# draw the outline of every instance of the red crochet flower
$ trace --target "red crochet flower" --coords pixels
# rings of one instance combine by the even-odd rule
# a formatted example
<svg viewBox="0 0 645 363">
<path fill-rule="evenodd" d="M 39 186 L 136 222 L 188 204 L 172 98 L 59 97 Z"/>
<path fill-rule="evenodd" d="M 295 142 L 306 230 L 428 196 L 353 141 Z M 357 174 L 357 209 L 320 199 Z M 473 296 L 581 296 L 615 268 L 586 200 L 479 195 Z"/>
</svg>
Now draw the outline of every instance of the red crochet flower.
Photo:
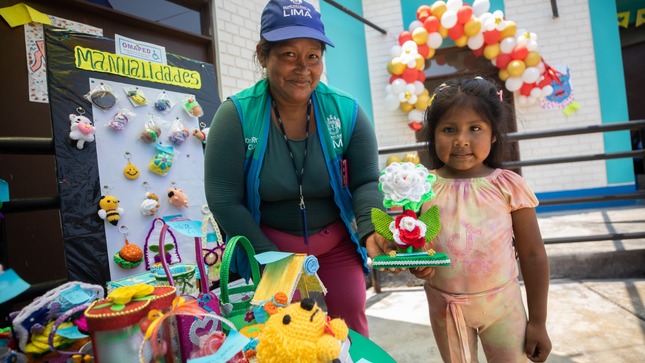
<svg viewBox="0 0 645 363">
<path fill-rule="evenodd" d="M 414 249 L 421 249 L 425 243 L 426 224 L 418 220 L 415 212 L 411 210 L 404 210 L 403 213 L 396 217 L 396 218 L 390 226 L 390 229 L 393 234 L 394 240 L 400 247 L 404 248 L 411 245 Z"/>
</svg>

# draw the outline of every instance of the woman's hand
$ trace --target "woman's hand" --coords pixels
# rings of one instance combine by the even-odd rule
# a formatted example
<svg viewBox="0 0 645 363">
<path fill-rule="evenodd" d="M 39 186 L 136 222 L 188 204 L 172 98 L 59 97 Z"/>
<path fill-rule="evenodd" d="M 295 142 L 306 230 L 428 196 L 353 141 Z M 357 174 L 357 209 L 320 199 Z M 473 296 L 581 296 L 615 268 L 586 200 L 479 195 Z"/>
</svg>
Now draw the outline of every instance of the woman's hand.
<svg viewBox="0 0 645 363">
<path fill-rule="evenodd" d="M 389 254 L 390 251 L 396 251 L 396 247 L 394 243 L 386 239 L 377 233 L 373 233 L 366 238 L 365 243 L 368 256 L 373 259 L 375 257 L 379 255 L 385 254 Z M 396 274 L 397 274 L 406 269 L 391 268 L 386 270 Z M 378 269 L 381 271 L 385 271 L 385 269 Z"/>
<path fill-rule="evenodd" d="M 425 266 L 427 267 L 423 267 L 411 268 L 410 271 L 414 276 L 420 279 L 426 280 L 430 280 L 434 276 L 436 271 L 434 267 L 433 267 Z"/>
</svg>

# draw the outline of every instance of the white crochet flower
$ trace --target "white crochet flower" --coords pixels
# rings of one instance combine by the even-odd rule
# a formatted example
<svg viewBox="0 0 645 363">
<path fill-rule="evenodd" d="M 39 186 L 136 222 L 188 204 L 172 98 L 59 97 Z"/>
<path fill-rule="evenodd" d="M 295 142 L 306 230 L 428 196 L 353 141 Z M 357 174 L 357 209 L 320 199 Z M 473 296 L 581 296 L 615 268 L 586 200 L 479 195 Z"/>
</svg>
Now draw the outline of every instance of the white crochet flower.
<svg viewBox="0 0 645 363">
<path fill-rule="evenodd" d="M 410 202 L 414 204 L 421 203 L 434 197 L 434 194 L 431 186 L 435 179 L 434 175 L 430 174 L 426 168 L 421 165 L 416 165 L 410 162 L 392 163 L 384 169 L 379 179 L 380 186 L 387 204 L 397 205 L 401 206 Z"/>
</svg>

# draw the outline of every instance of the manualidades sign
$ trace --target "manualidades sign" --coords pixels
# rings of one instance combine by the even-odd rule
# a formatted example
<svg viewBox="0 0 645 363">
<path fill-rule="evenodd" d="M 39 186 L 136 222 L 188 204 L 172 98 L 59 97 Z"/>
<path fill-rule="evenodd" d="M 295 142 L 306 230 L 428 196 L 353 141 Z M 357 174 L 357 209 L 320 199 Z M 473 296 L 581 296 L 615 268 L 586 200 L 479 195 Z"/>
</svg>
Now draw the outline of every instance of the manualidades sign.
<svg viewBox="0 0 645 363">
<path fill-rule="evenodd" d="M 200 74 L 198 72 L 162 64 L 150 62 L 93 49 L 76 46 L 74 50 L 76 67 L 80 69 L 111 74 L 148 81 L 195 89 L 200 89 L 202 85 Z"/>
</svg>

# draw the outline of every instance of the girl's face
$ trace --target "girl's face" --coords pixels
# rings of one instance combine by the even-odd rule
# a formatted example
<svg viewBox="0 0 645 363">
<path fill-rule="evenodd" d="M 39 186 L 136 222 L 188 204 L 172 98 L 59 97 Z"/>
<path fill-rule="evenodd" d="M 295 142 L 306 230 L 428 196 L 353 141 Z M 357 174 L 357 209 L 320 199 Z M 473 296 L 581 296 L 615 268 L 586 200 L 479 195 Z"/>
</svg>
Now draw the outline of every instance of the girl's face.
<svg viewBox="0 0 645 363">
<path fill-rule="evenodd" d="M 469 178 L 487 176 L 490 172 L 490 168 L 483 164 L 490 152 L 492 143 L 496 142 L 492 134 L 491 125 L 470 109 L 464 109 L 456 107 L 439 120 L 434 132 L 436 154 L 445 165 L 439 169 L 439 176 L 454 178 Z"/>
<path fill-rule="evenodd" d="M 295 104 L 308 102 L 310 96 L 318 84 L 323 70 L 322 53 L 322 47 L 320 41 L 306 38 L 300 38 L 285 41 L 272 48 L 266 59 L 261 59 L 260 64 L 266 68 L 272 94 L 278 103 L 290 103 Z"/>
</svg>

